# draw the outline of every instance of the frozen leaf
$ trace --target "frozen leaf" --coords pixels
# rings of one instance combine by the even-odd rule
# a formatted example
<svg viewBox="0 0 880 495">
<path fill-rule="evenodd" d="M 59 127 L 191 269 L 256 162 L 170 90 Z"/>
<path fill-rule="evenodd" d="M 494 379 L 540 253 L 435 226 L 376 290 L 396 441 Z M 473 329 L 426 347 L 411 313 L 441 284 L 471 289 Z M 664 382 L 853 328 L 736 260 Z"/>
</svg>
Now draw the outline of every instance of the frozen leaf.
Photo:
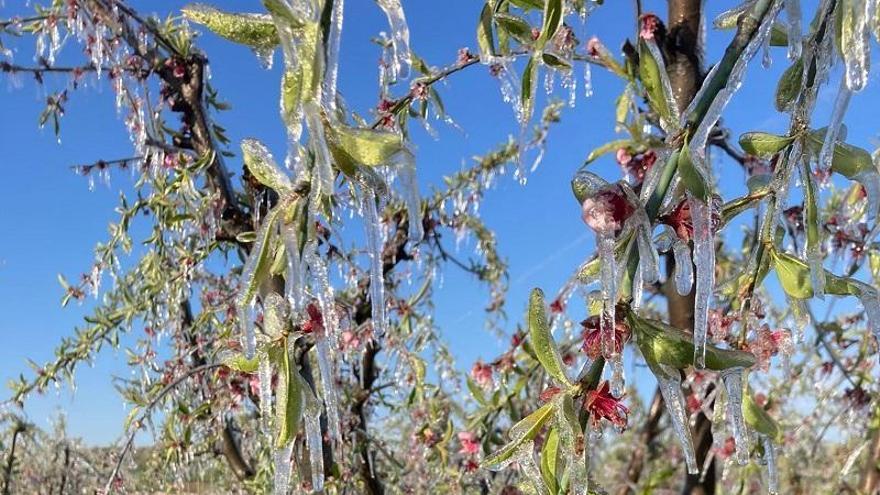
<svg viewBox="0 0 880 495">
<path fill-rule="evenodd" d="M 546 307 L 543 292 L 537 288 L 532 290 L 529 302 L 529 337 L 537 358 L 547 372 L 563 385 L 570 385 L 557 345 L 551 333 L 546 314 Z"/>
<path fill-rule="evenodd" d="M 522 44 L 529 44 L 533 41 L 532 36 L 532 30 L 531 26 L 527 21 L 520 17 L 506 12 L 497 12 L 494 17 L 495 21 L 499 27 L 503 29 L 515 39 Z"/>
<path fill-rule="evenodd" d="M 787 111 L 800 93 L 803 80 L 803 75 L 804 67 L 802 58 L 798 58 L 782 75 L 777 86 L 775 97 L 775 105 L 777 110 L 781 112 Z"/>
<path fill-rule="evenodd" d="M 255 139 L 244 139 L 241 144 L 243 160 L 249 171 L 261 184 L 274 190 L 281 195 L 292 194 L 294 188 L 290 179 L 284 171 L 278 166 L 271 153 L 264 144 Z"/>
<path fill-rule="evenodd" d="M 760 132 L 750 132 L 742 135 L 739 139 L 739 143 L 743 150 L 751 155 L 762 157 L 769 157 L 781 151 L 794 141 L 794 137 L 786 136 L 780 136 L 768 133 Z"/>
<path fill-rule="evenodd" d="M 192 21 L 203 25 L 216 34 L 231 41 L 249 46 L 258 50 L 272 50 L 278 45 L 279 40 L 275 25 L 270 16 L 263 14 L 239 13 L 227 13 L 206 5 L 198 4 L 191 4 L 182 9 L 184 16 Z"/>
<path fill-rule="evenodd" d="M 278 366 L 278 380 L 276 402 L 276 434 L 275 445 L 280 448 L 291 442 L 299 429 L 304 409 L 304 398 L 298 371 L 295 363 L 291 358 L 286 339 L 273 351 L 276 355 L 275 360 Z"/>
<path fill-rule="evenodd" d="M 499 450 L 482 461 L 481 466 L 487 469 L 496 471 L 502 469 L 514 461 L 513 457 L 517 449 L 524 443 L 530 443 L 540 432 L 546 423 L 553 418 L 557 407 L 556 401 L 551 401 L 529 415 L 513 426 L 509 431 L 509 435 L 510 441 Z"/>
<path fill-rule="evenodd" d="M 743 415 L 743 386 L 742 381 L 744 372 L 743 368 L 736 367 L 722 371 L 721 376 L 727 396 L 727 418 L 734 436 L 736 447 L 736 452 L 737 462 L 741 465 L 748 464 L 749 452 L 748 432 L 746 430 Z"/>
<path fill-rule="evenodd" d="M 532 56 L 529 60 L 525 68 L 522 76 L 521 87 L 520 102 L 522 110 L 520 116 L 520 125 L 525 126 L 531 118 L 533 112 L 534 106 L 535 88 L 536 90 L 539 63 L 537 61 L 536 57 Z"/>
<path fill-rule="evenodd" d="M 224 365 L 233 370 L 244 373 L 253 373 L 257 371 L 260 362 L 260 358 L 256 357 L 249 359 L 242 355 L 238 354 L 224 360 Z"/>
<path fill-rule="evenodd" d="M 541 50 L 556 34 L 562 24 L 564 13 L 564 6 L 562 0 L 545 0 L 543 16 L 543 21 L 541 31 L 538 39 L 536 42 L 536 47 Z"/>
<path fill-rule="evenodd" d="M 477 39 L 480 52 L 481 62 L 485 64 L 493 62 L 496 54 L 492 25 L 493 11 L 491 2 L 486 2 L 482 8 L 479 21 L 477 27 Z"/>
<path fill-rule="evenodd" d="M 705 201 L 710 196 L 710 191 L 707 180 L 702 171 L 697 168 L 691 158 L 691 154 L 688 146 L 684 146 L 677 155 L 677 167 L 678 173 L 685 187 L 694 197 L 699 198 Z"/>
</svg>

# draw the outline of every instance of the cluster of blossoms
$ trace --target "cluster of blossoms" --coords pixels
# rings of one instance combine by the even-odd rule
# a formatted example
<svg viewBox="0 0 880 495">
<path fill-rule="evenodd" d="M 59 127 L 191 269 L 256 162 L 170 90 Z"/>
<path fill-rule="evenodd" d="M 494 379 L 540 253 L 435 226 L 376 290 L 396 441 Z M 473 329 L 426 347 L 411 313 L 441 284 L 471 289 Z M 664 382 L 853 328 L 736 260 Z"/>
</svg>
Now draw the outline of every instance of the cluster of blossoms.
<svg viewBox="0 0 880 495">
<path fill-rule="evenodd" d="M 632 150 L 624 147 L 617 150 L 616 155 L 616 160 L 623 170 L 626 175 L 632 179 L 634 184 L 638 184 L 642 183 L 648 171 L 653 167 L 657 160 L 657 155 L 655 151 L 650 149 L 641 153 L 636 153 Z"/>
</svg>

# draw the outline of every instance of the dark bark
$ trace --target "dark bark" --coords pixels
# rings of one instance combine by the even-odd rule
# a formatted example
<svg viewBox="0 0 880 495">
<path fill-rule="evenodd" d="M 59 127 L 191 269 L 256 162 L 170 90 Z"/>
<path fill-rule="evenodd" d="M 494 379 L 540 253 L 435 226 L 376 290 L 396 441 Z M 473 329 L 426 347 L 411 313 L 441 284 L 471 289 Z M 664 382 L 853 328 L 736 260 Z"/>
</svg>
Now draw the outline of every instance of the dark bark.
<svg viewBox="0 0 880 495">
<path fill-rule="evenodd" d="M 25 428 L 22 424 L 17 424 L 13 432 L 12 440 L 10 449 L 4 470 L 4 476 L 3 495 L 9 495 L 10 493 L 11 482 L 15 459 L 15 452 L 19 435 L 24 432 Z"/>
</svg>

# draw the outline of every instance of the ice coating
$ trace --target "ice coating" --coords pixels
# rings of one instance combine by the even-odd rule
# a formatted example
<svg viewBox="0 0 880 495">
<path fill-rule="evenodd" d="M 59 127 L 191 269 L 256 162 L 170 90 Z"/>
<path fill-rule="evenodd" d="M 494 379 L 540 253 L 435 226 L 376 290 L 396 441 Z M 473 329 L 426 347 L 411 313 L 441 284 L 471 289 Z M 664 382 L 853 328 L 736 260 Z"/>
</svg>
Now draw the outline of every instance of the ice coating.
<svg viewBox="0 0 880 495">
<path fill-rule="evenodd" d="M 866 221 L 872 223 L 877 219 L 878 209 L 880 209 L 880 173 L 874 168 L 863 171 L 853 178 L 862 185 L 865 191 L 867 197 L 866 214 Z"/>
<path fill-rule="evenodd" d="M 315 399 L 312 397 L 312 403 L 310 407 L 308 399 L 304 416 L 306 440 L 309 453 L 310 467 L 312 482 L 312 490 L 316 492 L 323 491 L 324 476 L 322 435 L 320 424 L 320 408 L 316 403 Z"/>
<path fill-rule="evenodd" d="M 837 94 L 829 123 L 827 127 L 822 147 L 819 154 L 818 162 L 820 170 L 830 170 L 834 153 L 834 149 L 837 142 L 843 120 L 849 104 L 853 92 L 847 86 L 846 79 L 843 79 Z"/>
<path fill-rule="evenodd" d="M 586 98 L 592 97 L 593 93 L 591 63 L 584 63 L 584 71 L 583 75 L 584 89 L 584 94 Z"/>
<path fill-rule="evenodd" d="M 308 126 L 310 146 L 315 156 L 315 168 L 313 173 L 317 176 L 317 180 L 318 190 L 322 193 L 327 195 L 332 194 L 334 181 L 331 156 L 328 146 L 327 139 L 324 130 L 321 114 L 321 109 L 313 102 L 308 102 L 304 104 L 304 110 L 306 121 Z"/>
<path fill-rule="evenodd" d="M 727 395 L 727 405 L 726 409 L 727 419 L 733 434 L 736 445 L 736 457 L 737 461 L 740 465 L 744 465 L 748 463 L 749 455 L 749 449 L 748 434 L 745 424 L 742 411 L 743 391 L 742 379 L 743 375 L 743 368 L 736 367 L 722 371 L 721 375 Z"/>
<path fill-rule="evenodd" d="M 767 467 L 767 487 L 769 495 L 777 495 L 779 492 L 779 485 L 778 470 L 775 447 L 772 439 L 768 436 L 760 434 L 759 437 L 763 445 L 764 451 L 764 457 Z"/>
<path fill-rule="evenodd" d="M 715 252 L 714 231 L 712 217 L 712 200 L 707 204 L 695 197 L 688 198 L 693 226 L 694 261 L 696 269 L 696 284 L 694 310 L 694 345 L 695 349 L 694 364 L 696 368 L 701 369 L 705 367 L 706 340 L 708 332 L 709 308 L 714 290 L 715 278 Z"/>
<path fill-rule="evenodd" d="M 294 443 L 290 442 L 286 445 L 279 448 L 275 448 L 274 455 L 274 464 L 275 468 L 273 484 L 273 493 L 276 495 L 287 495 L 289 491 L 291 472 L 291 456 Z"/>
<path fill-rule="evenodd" d="M 860 284 L 861 288 L 861 292 L 859 299 L 865 311 L 868 327 L 876 339 L 880 342 L 880 293 L 873 287 L 864 284 Z"/>
<path fill-rule="evenodd" d="M 664 131 L 671 133 L 676 131 L 679 127 L 680 120 L 677 103 L 674 98 L 674 94 L 672 90 L 672 86 L 669 79 L 662 54 L 654 39 L 642 39 L 658 66 L 661 84 L 666 105 L 670 113 L 670 117 L 667 122 L 664 118 L 662 122 Z"/>
<path fill-rule="evenodd" d="M 400 0 L 377 0 L 377 2 L 384 12 L 388 20 L 391 33 L 392 47 L 392 53 L 391 76 L 394 80 L 407 78 L 409 74 L 410 62 L 410 50 L 409 41 L 410 35 L 408 26 Z"/>
<path fill-rule="evenodd" d="M 691 257 L 691 250 L 687 245 L 676 238 L 672 246 L 674 260 L 675 264 L 674 271 L 674 281 L 677 292 L 681 295 L 688 295 L 692 289 L 693 283 L 693 265 Z"/>
<path fill-rule="evenodd" d="M 344 0 L 333 0 L 333 4 L 328 35 L 326 54 L 326 67 L 322 90 L 322 103 L 325 108 L 332 112 L 336 109 L 336 94 L 338 75 L 338 68 L 344 8 Z"/>
<path fill-rule="evenodd" d="M 537 494 L 543 494 L 547 493 L 547 489 L 545 485 L 539 468 L 535 460 L 533 442 L 529 441 L 521 444 L 516 450 L 512 457 L 519 466 L 522 473 L 528 481 Z"/>
<path fill-rule="evenodd" d="M 335 360 L 331 358 L 332 354 L 327 335 L 318 335 L 315 340 L 315 344 L 317 359 L 321 381 L 321 387 L 323 398 L 324 406 L 327 416 L 328 428 L 333 442 L 338 446 L 342 446 L 342 438 L 340 429 L 339 410 L 335 379 L 336 374 L 335 365 Z"/>
<path fill-rule="evenodd" d="M 421 211 L 421 203 L 415 167 L 411 159 L 405 159 L 397 170 L 403 197 L 406 205 L 408 218 L 408 231 L 409 239 L 414 242 L 420 241 L 424 236 L 424 234 Z"/>
<path fill-rule="evenodd" d="M 802 13 L 800 0 L 783 0 L 787 18 L 788 58 L 793 61 L 800 57 L 802 52 Z"/>
<path fill-rule="evenodd" d="M 578 430 L 575 430 L 565 416 L 564 410 L 560 407 L 557 411 L 556 416 L 556 429 L 563 446 L 562 452 L 565 458 L 566 466 L 566 473 L 569 483 L 569 493 L 576 495 L 586 495 L 588 492 L 588 470 L 583 455 L 577 451 L 579 450 L 578 444 L 583 442 L 578 437 L 584 434 Z"/>
<path fill-rule="evenodd" d="M 295 224 L 283 224 L 281 227 L 281 234 L 286 254 L 287 270 L 285 274 L 285 298 L 287 299 L 292 315 L 302 312 L 305 308 L 304 299 L 304 289 L 303 268 L 301 259 L 299 253 L 299 236 Z"/>
<path fill-rule="evenodd" d="M 254 329 L 253 312 L 256 302 L 255 296 L 248 294 L 248 287 L 256 275 L 255 271 L 266 240 L 269 237 L 266 232 L 275 226 L 270 217 L 263 221 L 257 233 L 255 242 L 251 249 L 242 269 L 241 284 L 236 299 L 236 305 L 239 321 L 239 326 L 242 332 L 245 356 L 248 359 L 253 359 L 256 348 L 256 337 Z"/>
<path fill-rule="evenodd" d="M 600 264 L 600 285 L 602 300 L 602 316 L 600 320 L 600 336 L 602 344 L 603 355 L 610 358 L 618 353 L 616 347 L 615 318 L 615 308 L 617 293 L 617 264 L 614 251 L 615 247 L 615 237 L 610 233 L 597 233 L 597 247 Z"/>
<path fill-rule="evenodd" d="M 697 463 L 693 440 L 688 424 L 688 419 L 681 387 L 680 375 L 678 370 L 661 365 L 661 370 L 655 374 L 676 436 L 682 448 L 686 462 L 688 474 L 696 474 L 700 471 Z"/>
<path fill-rule="evenodd" d="M 364 188 L 361 192 L 361 206 L 367 241 L 367 252 L 370 259 L 370 282 L 371 318 L 374 332 L 378 338 L 384 335 L 386 327 L 384 279 L 382 253 L 381 226 L 376 204 L 376 195 L 372 190 Z"/>
<path fill-rule="evenodd" d="M 844 10 L 838 15 L 843 15 L 843 22 L 851 29 L 842 29 L 841 51 L 845 69 L 845 80 L 846 86 L 850 91 L 857 92 L 863 89 L 867 85 L 870 63 L 870 21 L 874 19 L 875 0 L 853 0 L 848 3 L 844 3 L 842 7 L 848 7 L 849 11 Z"/>
<path fill-rule="evenodd" d="M 268 357 L 269 356 L 265 354 L 261 356 L 258 369 L 259 391 L 259 408 L 261 420 L 261 425 L 265 433 L 271 431 L 272 399 L 272 367 Z"/>
</svg>

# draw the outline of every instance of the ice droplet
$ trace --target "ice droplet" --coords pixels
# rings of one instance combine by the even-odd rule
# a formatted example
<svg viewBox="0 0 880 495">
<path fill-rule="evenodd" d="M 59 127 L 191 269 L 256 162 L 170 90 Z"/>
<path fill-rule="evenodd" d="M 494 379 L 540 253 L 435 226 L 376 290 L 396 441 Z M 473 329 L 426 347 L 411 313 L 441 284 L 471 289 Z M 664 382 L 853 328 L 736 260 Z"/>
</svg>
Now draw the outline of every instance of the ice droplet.
<svg viewBox="0 0 880 495">
<path fill-rule="evenodd" d="M 693 283 L 693 266 L 690 247 L 676 238 L 672 247 L 675 266 L 674 269 L 674 281 L 677 293 L 681 295 L 688 295 L 692 289 Z"/>
<path fill-rule="evenodd" d="M 370 282 L 371 318 L 374 332 L 378 338 L 384 336 L 386 327 L 385 304 L 385 295 L 382 253 L 381 226 L 376 204 L 376 195 L 372 190 L 364 188 L 361 191 L 362 212 L 367 241 L 367 252 L 370 259 Z"/>
<path fill-rule="evenodd" d="M 713 222 L 712 217 L 713 202 L 710 198 L 709 205 L 694 197 L 688 198 L 693 226 L 694 260 L 696 268 L 696 283 L 694 315 L 694 343 L 695 349 L 694 366 L 699 369 L 705 368 L 705 357 L 708 328 L 708 317 L 715 281 L 715 246 Z"/>
<path fill-rule="evenodd" d="M 377 2 L 384 12 L 388 20 L 391 32 L 392 44 L 392 58 L 391 77 L 395 80 L 408 78 L 410 63 L 410 49 L 409 42 L 410 34 L 402 6 L 400 0 L 377 0 Z"/>
<path fill-rule="evenodd" d="M 682 394 L 679 370 L 661 365 L 661 369 L 656 375 L 665 404 L 677 438 L 683 450 L 689 475 L 699 473 L 692 436 L 689 428 L 684 399 Z"/>
<path fill-rule="evenodd" d="M 727 419 L 733 434 L 736 445 L 736 456 L 737 462 L 741 465 L 747 464 L 749 459 L 749 451 L 748 434 L 745 424 L 742 411 L 743 391 L 742 385 L 743 369 L 738 367 L 727 369 L 721 372 L 721 375 L 727 395 L 727 407 L 726 409 Z"/>
<path fill-rule="evenodd" d="M 820 170 L 830 170 L 834 153 L 834 149 L 837 142 L 842 123 L 852 95 L 852 91 L 847 87 L 845 79 L 842 79 L 838 93 L 836 97 L 830 120 L 825 135 L 822 147 L 819 154 L 818 165 Z"/>
</svg>

